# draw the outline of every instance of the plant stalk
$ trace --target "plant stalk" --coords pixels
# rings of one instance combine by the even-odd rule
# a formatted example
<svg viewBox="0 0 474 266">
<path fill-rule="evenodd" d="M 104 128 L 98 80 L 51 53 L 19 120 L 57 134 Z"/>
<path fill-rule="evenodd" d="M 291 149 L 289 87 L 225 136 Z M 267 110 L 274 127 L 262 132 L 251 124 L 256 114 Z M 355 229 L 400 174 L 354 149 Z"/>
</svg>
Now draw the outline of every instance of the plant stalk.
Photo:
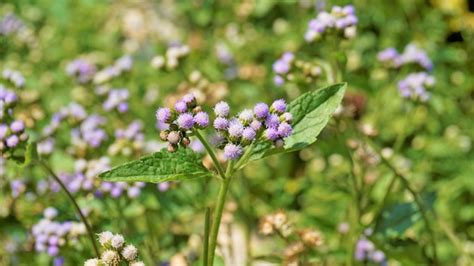
<svg viewBox="0 0 474 266">
<path fill-rule="evenodd" d="M 234 161 L 229 161 L 226 172 L 225 177 L 222 181 L 218 195 L 216 208 L 214 212 L 213 223 L 212 221 L 211 230 L 209 244 L 208 253 L 209 251 L 208 258 L 208 265 L 213 266 L 216 246 L 217 246 L 217 239 L 220 225 L 222 216 L 227 194 L 232 177 L 233 171 Z"/>
<path fill-rule="evenodd" d="M 78 204 L 72 195 L 64 184 L 60 179 L 54 172 L 44 161 L 38 160 L 37 163 L 38 164 L 49 174 L 50 174 L 61 187 L 68 197 L 73 204 L 75 208 L 86 228 L 89 237 L 97 257 L 100 257 L 100 254 L 97 245 L 96 246 L 94 235 L 92 229 L 83 213 L 82 212 Z"/>
</svg>

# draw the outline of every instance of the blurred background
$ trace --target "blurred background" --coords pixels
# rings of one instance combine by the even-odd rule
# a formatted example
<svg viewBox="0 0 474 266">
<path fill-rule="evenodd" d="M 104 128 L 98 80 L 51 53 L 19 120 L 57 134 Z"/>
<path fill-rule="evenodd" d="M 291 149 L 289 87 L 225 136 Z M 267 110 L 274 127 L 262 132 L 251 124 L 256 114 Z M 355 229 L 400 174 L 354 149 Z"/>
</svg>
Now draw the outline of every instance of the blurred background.
<svg viewBox="0 0 474 266">
<path fill-rule="evenodd" d="M 16 93 L 15 118 L 24 122 L 30 138 L 39 141 L 38 151 L 67 184 L 97 233 L 107 230 L 121 234 L 138 248 L 140 256 L 147 265 L 199 265 L 205 207 L 214 205 L 218 186 L 209 180 L 198 180 L 186 183 L 126 184 L 101 182 L 96 175 L 111 167 L 166 147 L 159 140 L 155 112 L 158 106 L 169 105 L 186 92 L 193 92 L 209 112 L 217 101 L 226 99 L 235 111 L 279 98 L 290 101 L 307 91 L 324 87 L 336 82 L 348 82 L 348 88 L 343 103 L 315 144 L 298 152 L 271 157 L 251 164 L 235 178 L 226 208 L 220 235 L 219 264 L 225 265 L 474 265 L 474 153 L 472 147 L 474 135 L 474 2 L 465 0 L 330 1 L 312 0 L 177 1 L 9 0 L 0 3 L 0 87 Z M 79 265 L 95 255 L 74 210 L 57 183 L 36 167 L 22 167 L 0 158 L 0 265 Z M 393 46 L 401 55 L 411 43 L 429 57 L 433 65 L 426 71 L 437 81 L 429 89 L 429 99 L 422 101 L 401 97 L 399 83 L 411 73 L 419 73 L 420 66 L 393 67 L 379 57 L 381 51 Z M 325 11 L 330 12 L 333 6 L 354 5 L 357 30 L 350 35 L 330 31 L 314 41 L 305 40 L 309 22 Z M 40 222 L 69 227 L 54 246 L 37 238 Z M 296 59 L 291 71 L 281 79 L 273 64 L 286 52 L 292 52 Z M 413 195 L 398 178 L 401 174 L 423 201 L 426 217 L 415 207 Z M 327 66 L 338 72 L 332 80 L 325 71 Z M 199 142 L 193 141 L 193 151 L 204 152 Z M 209 166 L 209 158 L 203 157 L 204 164 Z M 425 226 L 428 218 L 431 229 Z"/>
</svg>

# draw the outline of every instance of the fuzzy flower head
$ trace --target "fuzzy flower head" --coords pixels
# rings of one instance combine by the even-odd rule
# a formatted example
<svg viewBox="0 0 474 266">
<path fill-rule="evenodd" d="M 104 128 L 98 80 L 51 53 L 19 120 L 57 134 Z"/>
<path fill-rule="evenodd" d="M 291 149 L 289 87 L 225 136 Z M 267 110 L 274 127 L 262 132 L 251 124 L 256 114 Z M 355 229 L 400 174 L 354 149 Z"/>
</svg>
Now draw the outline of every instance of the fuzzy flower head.
<svg viewBox="0 0 474 266">
<path fill-rule="evenodd" d="M 111 241 L 114 235 L 110 231 L 106 231 L 99 234 L 98 235 L 98 239 L 100 244 L 105 247 L 106 246 L 111 244 Z"/>
<path fill-rule="evenodd" d="M 124 258 L 128 261 L 134 261 L 137 257 L 137 252 L 138 252 L 136 247 L 132 245 L 128 245 L 124 247 L 121 253 Z"/>
<path fill-rule="evenodd" d="M 277 100 L 272 103 L 271 110 L 279 114 L 281 114 L 285 112 L 286 110 L 286 103 L 284 99 L 281 99 Z"/>
<path fill-rule="evenodd" d="M 200 127 L 200 128 L 204 128 L 208 126 L 209 124 L 209 116 L 206 112 L 202 112 L 202 111 L 194 115 L 194 123 Z"/>
<path fill-rule="evenodd" d="M 190 113 L 182 113 L 184 114 L 180 114 L 177 119 L 177 123 L 180 128 L 186 130 L 190 130 L 194 125 L 194 118 L 192 114 Z"/>
<path fill-rule="evenodd" d="M 267 104 L 263 103 L 257 103 L 254 108 L 254 113 L 257 119 L 265 119 L 269 114 L 269 108 Z"/>
<path fill-rule="evenodd" d="M 228 160 L 233 160 L 237 159 L 242 155 L 243 151 L 242 147 L 241 146 L 230 143 L 224 147 L 224 157 Z"/>
<path fill-rule="evenodd" d="M 164 123 L 169 123 L 170 121 L 171 116 L 171 112 L 169 108 L 158 108 L 158 110 L 156 112 L 156 117 L 159 122 Z"/>
<path fill-rule="evenodd" d="M 125 241 L 123 236 L 119 234 L 116 234 L 112 237 L 111 242 L 111 246 L 116 249 L 120 249 L 123 245 Z"/>
<path fill-rule="evenodd" d="M 228 126 L 229 123 L 227 119 L 223 117 L 216 117 L 216 118 L 213 123 L 214 128 L 218 130 L 226 130 Z"/>
<path fill-rule="evenodd" d="M 248 125 L 254 118 L 254 114 L 253 114 L 252 110 L 248 109 L 244 109 L 239 115 L 239 119 L 244 125 Z"/>
<path fill-rule="evenodd" d="M 221 101 L 215 105 L 214 110 L 215 114 L 220 117 L 227 117 L 229 114 L 230 107 L 229 106 L 226 102 Z"/>
<path fill-rule="evenodd" d="M 112 250 L 107 250 L 101 254 L 101 260 L 105 265 L 118 266 L 120 262 L 120 256 L 116 251 Z"/>
</svg>

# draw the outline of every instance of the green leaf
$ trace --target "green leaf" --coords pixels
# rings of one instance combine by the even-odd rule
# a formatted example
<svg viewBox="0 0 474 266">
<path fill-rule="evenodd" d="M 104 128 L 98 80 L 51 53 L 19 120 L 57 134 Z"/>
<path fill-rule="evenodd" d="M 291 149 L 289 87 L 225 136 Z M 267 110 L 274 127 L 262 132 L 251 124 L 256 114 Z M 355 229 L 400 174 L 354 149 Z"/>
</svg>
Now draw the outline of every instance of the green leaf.
<svg viewBox="0 0 474 266">
<path fill-rule="evenodd" d="M 116 181 L 135 182 L 139 181 L 144 182 L 159 183 L 167 181 L 185 180 L 204 177 L 211 176 L 211 172 L 202 165 L 199 155 L 188 149 L 179 149 L 175 152 L 169 152 L 164 150 L 142 158 L 138 160 L 129 162 L 114 168 L 99 175 L 99 177 L 105 181 Z"/>
<path fill-rule="evenodd" d="M 328 122 L 334 112 L 341 102 L 347 85 L 346 83 L 339 83 L 314 91 L 307 92 L 288 104 L 288 110 L 293 116 L 293 134 L 289 137 L 285 139 L 285 144 L 284 148 L 274 148 L 271 143 L 260 143 L 254 147 L 250 156 L 249 161 L 257 160 L 277 153 L 294 151 L 299 150 L 315 142 L 317 137 Z"/>
<path fill-rule="evenodd" d="M 385 236 L 394 238 L 402 236 L 405 231 L 418 221 L 421 219 L 421 215 L 415 203 L 413 202 L 406 203 L 397 203 L 387 207 L 382 211 L 381 219 L 377 222 L 377 226 L 374 232 L 383 234 Z M 434 201 L 436 197 L 434 192 L 429 194 L 423 195 L 422 199 L 427 210 L 431 209 Z"/>
</svg>

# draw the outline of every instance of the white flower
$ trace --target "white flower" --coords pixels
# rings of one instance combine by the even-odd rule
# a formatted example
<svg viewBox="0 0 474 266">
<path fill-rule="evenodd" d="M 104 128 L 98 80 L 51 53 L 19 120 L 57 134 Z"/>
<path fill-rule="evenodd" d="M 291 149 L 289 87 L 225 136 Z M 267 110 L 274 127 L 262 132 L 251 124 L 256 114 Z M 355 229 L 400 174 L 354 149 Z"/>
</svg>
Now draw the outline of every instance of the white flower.
<svg viewBox="0 0 474 266">
<path fill-rule="evenodd" d="M 111 231 L 106 231 L 99 234 L 99 241 L 102 246 L 104 246 L 110 243 L 113 237 L 113 233 L 109 232 Z"/>
<path fill-rule="evenodd" d="M 100 261 L 96 258 L 92 258 L 94 259 L 90 259 L 84 262 L 84 266 L 98 266 L 100 265 Z"/>
<path fill-rule="evenodd" d="M 136 259 L 137 255 L 137 248 L 135 246 L 131 245 L 127 245 L 122 251 L 122 256 L 128 261 L 132 261 Z"/>
<path fill-rule="evenodd" d="M 118 234 L 117 234 L 112 237 L 111 242 L 112 247 L 113 247 L 117 249 L 121 248 L 123 245 L 125 241 L 122 235 Z"/>
<path fill-rule="evenodd" d="M 135 261 L 137 262 L 133 262 L 129 265 L 132 266 L 145 266 L 145 264 L 141 261 Z"/>
<path fill-rule="evenodd" d="M 110 266 L 118 266 L 120 262 L 120 257 L 118 253 L 116 251 L 112 250 L 106 250 L 106 251 L 102 253 L 101 258 L 102 261 L 105 265 Z"/>
</svg>

